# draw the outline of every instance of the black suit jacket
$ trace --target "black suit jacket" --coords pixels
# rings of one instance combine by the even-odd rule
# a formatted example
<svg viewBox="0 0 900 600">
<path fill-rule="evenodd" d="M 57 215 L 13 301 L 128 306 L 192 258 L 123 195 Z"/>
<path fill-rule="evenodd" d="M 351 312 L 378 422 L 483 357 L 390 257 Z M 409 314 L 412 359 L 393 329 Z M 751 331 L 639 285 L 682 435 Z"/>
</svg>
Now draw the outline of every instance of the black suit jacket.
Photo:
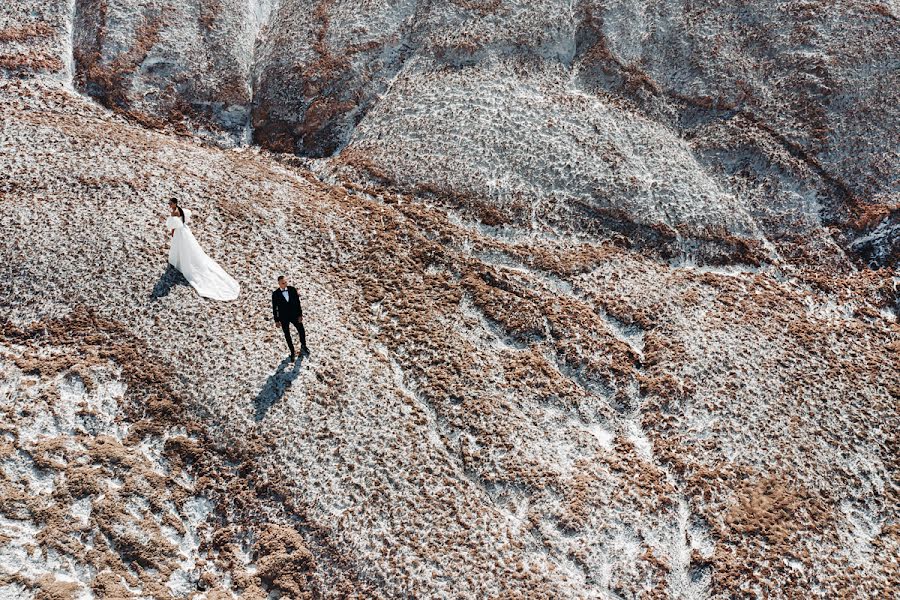
<svg viewBox="0 0 900 600">
<path fill-rule="evenodd" d="M 287 286 L 288 296 L 288 300 L 285 301 L 282 290 L 278 287 L 272 294 L 272 302 L 274 321 L 291 322 L 296 318 L 302 320 L 302 310 L 297 291 L 293 286 Z"/>
</svg>

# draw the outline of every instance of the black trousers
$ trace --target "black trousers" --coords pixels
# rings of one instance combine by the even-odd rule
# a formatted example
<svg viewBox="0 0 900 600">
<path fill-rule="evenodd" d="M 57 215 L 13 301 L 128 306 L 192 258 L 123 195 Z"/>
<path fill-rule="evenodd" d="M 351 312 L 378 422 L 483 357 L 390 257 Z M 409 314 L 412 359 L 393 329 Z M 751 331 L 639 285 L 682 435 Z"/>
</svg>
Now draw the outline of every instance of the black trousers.
<svg viewBox="0 0 900 600">
<path fill-rule="evenodd" d="M 294 355 L 296 354 L 290 331 L 290 326 L 292 323 L 299 333 L 301 344 L 301 349 L 306 347 L 306 342 L 304 326 L 297 316 L 292 321 L 282 320 L 280 322 L 291 354 Z"/>
</svg>

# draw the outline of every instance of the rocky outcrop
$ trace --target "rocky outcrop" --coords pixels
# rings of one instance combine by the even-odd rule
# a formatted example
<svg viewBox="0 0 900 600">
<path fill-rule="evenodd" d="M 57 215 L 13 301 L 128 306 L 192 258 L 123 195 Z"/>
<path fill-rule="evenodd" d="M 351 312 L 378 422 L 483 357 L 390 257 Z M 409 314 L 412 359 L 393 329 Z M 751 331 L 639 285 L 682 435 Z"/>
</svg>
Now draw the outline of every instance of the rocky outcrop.
<svg viewBox="0 0 900 600">
<path fill-rule="evenodd" d="M 892 57 L 899 44 L 895 16 L 887 6 L 850 2 L 824 8 L 808 3 L 722 4 L 703 8 L 678 2 L 634 3 L 527 3 L 449 3 L 416 8 L 407 3 L 361 7 L 343 2 L 320 2 L 291 8 L 293 14 L 316 14 L 313 21 L 279 20 L 282 32 L 269 43 L 300 59 L 291 72 L 277 71 L 277 86 L 260 90 L 267 103 L 255 140 L 266 147 L 313 156 L 337 154 L 336 162 L 353 167 L 352 176 L 374 177 L 405 190 L 490 203 L 496 220 L 518 225 L 614 232 L 636 242 L 658 246 L 668 238 L 668 253 L 721 262 L 766 260 L 770 255 L 751 248 L 771 242 L 787 259 L 843 261 L 835 242 L 865 263 L 881 266 L 897 261 L 896 146 L 898 80 Z M 272 50 L 282 66 L 285 53 Z M 884 235 L 867 237 L 880 226 Z"/>
<path fill-rule="evenodd" d="M 678 2 L 630 3 L 582 3 L 583 19 L 579 32 L 580 83 L 591 92 L 608 92 L 628 98 L 645 112 L 679 130 L 695 147 L 703 165 L 729 178 L 729 188 L 744 190 L 754 215 L 777 240 L 807 234 L 816 227 L 836 225 L 845 231 L 838 239 L 869 262 L 880 265 L 898 261 L 896 238 L 867 245 L 849 239 L 877 222 L 893 228 L 897 222 L 898 172 L 892 167 L 897 151 L 894 139 L 899 119 L 897 97 L 900 84 L 893 57 L 900 42 L 896 11 L 887 5 L 855 2 L 828 3 L 779 1 L 752 4 L 724 3 L 709 6 Z"/>
<path fill-rule="evenodd" d="M 62 1 L 52 17 L 9 29 L 6 38 L 48 35 L 57 21 L 68 27 L 77 88 L 149 126 L 200 134 L 227 145 L 253 143 L 275 151 L 329 159 L 329 168 L 341 178 L 386 186 L 468 209 L 489 226 L 553 232 L 580 232 L 657 250 L 663 259 L 711 264 L 770 264 L 778 259 L 816 263 L 824 268 L 881 267 L 897 262 L 900 233 L 896 139 L 900 85 L 893 59 L 900 42 L 894 9 L 887 5 L 847 1 L 835 4 L 774 0 L 753 5 L 728 2 L 710 6 L 678 2 L 456 2 L 230 1 L 124 3 L 117 0 L 76 0 L 67 22 Z M 67 70 L 64 46 L 56 54 L 32 50 L 15 69 Z"/>
<path fill-rule="evenodd" d="M 424 11 L 416 1 L 384 2 L 321 2 L 305 0 L 282 0 L 274 14 L 258 53 L 255 107 L 253 113 L 254 143 L 281 152 L 294 152 L 307 156 L 330 156 L 343 147 L 358 122 L 377 101 L 412 50 L 407 38 L 412 32 L 410 26 L 416 15 Z"/>
<path fill-rule="evenodd" d="M 74 41 L 75 85 L 83 92 L 149 126 L 177 128 L 187 133 L 197 133 L 227 145 L 246 143 L 249 139 L 249 123 L 253 97 L 252 81 L 256 38 L 268 15 L 268 6 L 232 0 L 206 0 L 192 3 L 147 1 L 138 3 L 104 0 L 75 0 Z"/>
<path fill-rule="evenodd" d="M 75 71 L 72 63 L 73 9 L 71 2 L 42 2 L 38 0 L 22 0 L 6 5 L 0 14 L 0 77 L 33 78 L 31 77 L 54 79 L 70 84 Z"/>
</svg>

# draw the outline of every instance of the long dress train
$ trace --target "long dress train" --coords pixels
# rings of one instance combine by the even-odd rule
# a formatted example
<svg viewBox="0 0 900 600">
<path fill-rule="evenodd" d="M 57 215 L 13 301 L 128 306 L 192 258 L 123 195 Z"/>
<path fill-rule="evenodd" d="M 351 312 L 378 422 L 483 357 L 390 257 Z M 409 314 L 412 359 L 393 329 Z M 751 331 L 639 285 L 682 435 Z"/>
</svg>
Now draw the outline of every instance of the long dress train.
<svg viewBox="0 0 900 600">
<path fill-rule="evenodd" d="M 226 301 L 236 299 L 239 295 L 240 287 L 236 280 L 229 275 L 212 259 L 205 253 L 196 240 L 186 222 L 189 221 L 190 211 L 185 210 L 185 222 L 179 217 L 170 216 L 166 222 L 167 230 L 174 230 L 169 253 L 169 263 L 181 272 L 187 280 L 195 289 L 200 296 L 216 300 Z"/>
</svg>

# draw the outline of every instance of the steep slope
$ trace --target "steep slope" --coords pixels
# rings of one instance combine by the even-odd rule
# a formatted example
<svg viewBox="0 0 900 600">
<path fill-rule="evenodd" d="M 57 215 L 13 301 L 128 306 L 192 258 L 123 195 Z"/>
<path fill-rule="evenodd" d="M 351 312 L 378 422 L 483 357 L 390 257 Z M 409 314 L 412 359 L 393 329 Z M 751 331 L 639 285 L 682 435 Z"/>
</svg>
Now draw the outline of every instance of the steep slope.
<svg viewBox="0 0 900 600">
<path fill-rule="evenodd" d="M 146 130 L 52 83 L 2 81 L 0 142 L 2 267 L 4 469 L 2 492 L 4 593 L 90 589 L 97 595 L 244 594 L 396 596 L 667 597 L 836 595 L 885 596 L 898 585 L 897 460 L 898 338 L 896 293 L 887 270 L 826 274 L 781 263 L 777 270 L 688 268 L 661 263 L 653 250 L 627 249 L 610 242 L 485 228 L 462 212 L 353 182 L 321 183 L 301 163 L 261 152 L 221 150 Z M 166 270 L 162 218 L 167 197 L 196 209 L 195 234 L 210 254 L 240 281 L 244 295 L 234 303 L 206 303 Z M 313 356 L 295 369 L 282 363 L 283 343 L 269 318 L 268 293 L 282 271 L 301 284 Z M 53 505 L 38 505 L 37 489 L 53 492 Z"/>
</svg>

